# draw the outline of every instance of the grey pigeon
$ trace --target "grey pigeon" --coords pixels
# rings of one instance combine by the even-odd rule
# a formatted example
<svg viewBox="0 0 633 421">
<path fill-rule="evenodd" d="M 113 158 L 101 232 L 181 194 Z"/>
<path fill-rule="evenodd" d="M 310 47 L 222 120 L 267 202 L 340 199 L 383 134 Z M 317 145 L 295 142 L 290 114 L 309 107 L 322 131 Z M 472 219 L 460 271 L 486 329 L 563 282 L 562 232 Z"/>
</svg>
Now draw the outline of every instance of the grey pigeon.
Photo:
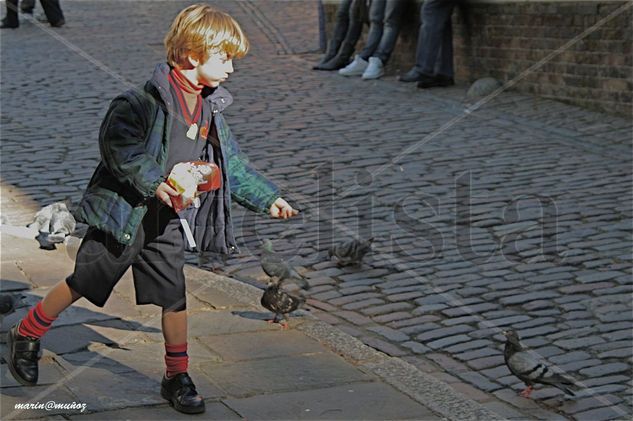
<svg viewBox="0 0 633 421">
<path fill-rule="evenodd" d="M 548 366 L 546 361 L 540 358 L 532 352 L 522 346 L 518 334 L 512 330 L 502 332 L 506 338 L 504 353 L 504 358 L 507 366 L 512 373 L 526 384 L 527 388 L 521 392 L 521 396 L 528 398 L 533 390 L 533 385 L 536 383 L 544 384 L 553 386 L 572 396 L 576 395 L 571 389 L 579 390 L 580 386 L 576 384 L 575 380 L 561 373 L 554 372 Z"/>
<path fill-rule="evenodd" d="M 334 256 L 337 258 L 339 266 L 357 265 L 361 265 L 363 257 L 370 251 L 374 238 L 372 237 L 365 241 L 355 239 L 347 241 L 332 247 L 328 250 L 328 259 Z"/>
<path fill-rule="evenodd" d="M 282 290 L 281 287 L 282 281 L 271 279 L 260 301 L 262 306 L 274 313 L 274 318 L 268 322 L 271 323 L 278 323 L 280 315 L 283 320 L 280 325 L 283 330 L 288 328 L 288 319 L 287 315 L 296 309 L 305 302 L 305 298 L 301 296 L 294 296 Z"/>
<path fill-rule="evenodd" d="M 260 261 L 262 269 L 269 277 L 274 278 L 280 283 L 287 279 L 295 280 L 301 288 L 309 289 L 310 287 L 305 278 L 294 269 L 295 268 L 273 250 L 273 246 L 271 240 L 265 239 L 262 248 L 262 255 Z"/>
</svg>

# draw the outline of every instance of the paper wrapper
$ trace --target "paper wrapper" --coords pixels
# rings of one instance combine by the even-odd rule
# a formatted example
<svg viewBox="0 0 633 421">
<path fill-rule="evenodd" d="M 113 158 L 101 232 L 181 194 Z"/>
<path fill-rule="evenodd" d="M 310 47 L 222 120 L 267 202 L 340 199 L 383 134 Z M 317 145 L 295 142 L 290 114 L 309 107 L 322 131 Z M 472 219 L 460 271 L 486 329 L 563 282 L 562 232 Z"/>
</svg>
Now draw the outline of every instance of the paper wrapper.
<svg viewBox="0 0 633 421">
<path fill-rule="evenodd" d="M 176 164 L 173 168 L 167 179 L 167 183 L 179 193 L 179 196 L 172 196 L 171 200 L 174 210 L 178 212 L 189 207 L 200 193 L 219 189 L 222 185 L 220 170 L 216 164 L 202 161 L 190 161 Z"/>
</svg>

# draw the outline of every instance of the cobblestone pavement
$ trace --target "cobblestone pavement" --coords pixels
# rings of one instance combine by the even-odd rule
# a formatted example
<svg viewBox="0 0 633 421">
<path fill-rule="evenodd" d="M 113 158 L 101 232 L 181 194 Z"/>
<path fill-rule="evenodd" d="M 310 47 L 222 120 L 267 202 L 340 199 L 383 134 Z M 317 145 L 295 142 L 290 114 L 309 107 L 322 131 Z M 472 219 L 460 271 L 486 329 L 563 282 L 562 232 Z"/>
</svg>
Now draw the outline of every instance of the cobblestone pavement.
<svg viewBox="0 0 633 421">
<path fill-rule="evenodd" d="M 228 111 L 228 120 L 254 164 L 290 192 L 290 198 L 304 210 L 301 216 L 287 222 L 272 221 L 235 210 L 242 255 L 217 269 L 253 284 L 265 279 L 256 261 L 260 238 L 270 237 L 279 251 L 293 258 L 312 283 L 309 301 L 315 314 L 385 353 L 403 358 L 508 417 L 525 418 L 599 420 L 631 417 L 632 310 L 631 305 L 631 120 L 597 113 L 507 91 L 475 112 L 464 114 L 464 86 L 421 92 L 389 75 L 378 81 L 347 80 L 335 74 L 310 71 L 318 44 L 316 5 L 311 2 L 221 2 L 244 26 L 255 45 L 247 58 L 235 64 L 237 70 L 227 85 L 237 101 Z M 65 1 L 68 26 L 51 32 L 27 23 L 17 31 L 2 32 L 2 212 L 14 225 L 29 222 L 33 215 L 22 211 L 68 197 L 76 203 L 97 161 L 96 135 L 110 98 L 128 86 L 142 82 L 161 58 L 161 38 L 174 14 L 187 2 L 99 2 Z M 501 329 L 515 328 L 527 344 L 551 362 L 581 380 L 588 390 L 572 401 L 553 388 L 538 388 L 530 401 L 515 395 L 522 386 L 503 366 Z M 375 251 L 360 268 L 340 268 L 327 260 L 325 251 L 331 243 L 355 235 L 376 237 Z"/>
</svg>

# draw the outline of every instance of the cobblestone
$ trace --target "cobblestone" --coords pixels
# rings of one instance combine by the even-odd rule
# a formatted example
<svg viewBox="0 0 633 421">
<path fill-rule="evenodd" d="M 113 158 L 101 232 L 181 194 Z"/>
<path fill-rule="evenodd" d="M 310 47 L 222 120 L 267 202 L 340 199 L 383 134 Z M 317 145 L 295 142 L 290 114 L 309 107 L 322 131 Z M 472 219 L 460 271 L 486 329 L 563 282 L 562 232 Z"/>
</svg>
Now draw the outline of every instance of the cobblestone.
<svg viewBox="0 0 633 421">
<path fill-rule="evenodd" d="M 580 370 L 580 374 L 589 377 L 605 376 L 611 374 L 619 373 L 632 370 L 631 369 L 630 365 L 623 363 L 618 362 L 614 363 L 605 364 L 584 369 Z"/>
</svg>

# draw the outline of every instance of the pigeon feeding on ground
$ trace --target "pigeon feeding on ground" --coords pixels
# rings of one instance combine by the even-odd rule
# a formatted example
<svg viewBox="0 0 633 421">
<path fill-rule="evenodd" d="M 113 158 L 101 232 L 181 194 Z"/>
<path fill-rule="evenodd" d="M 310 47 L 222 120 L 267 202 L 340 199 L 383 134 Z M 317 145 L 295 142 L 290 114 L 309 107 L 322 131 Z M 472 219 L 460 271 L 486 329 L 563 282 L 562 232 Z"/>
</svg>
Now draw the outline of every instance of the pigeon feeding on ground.
<svg viewBox="0 0 633 421">
<path fill-rule="evenodd" d="M 576 395 L 571 389 L 579 390 L 580 386 L 576 384 L 575 380 L 561 373 L 556 373 L 549 368 L 546 361 L 534 355 L 521 345 L 519 335 L 513 330 L 503 331 L 506 341 L 504 351 L 504 358 L 507 366 L 514 375 L 524 382 L 527 387 L 519 394 L 524 397 L 529 397 L 533 389 L 533 385 L 536 383 L 544 384 L 553 386 L 572 396 Z"/>
<path fill-rule="evenodd" d="M 284 320 L 280 323 L 281 329 L 288 329 L 288 314 L 297 309 L 306 301 L 305 297 L 292 295 L 282 290 L 281 287 L 282 281 L 271 279 L 260 301 L 262 306 L 274 313 L 273 319 L 267 321 L 270 323 L 278 323 L 280 316 Z"/>
<path fill-rule="evenodd" d="M 355 239 L 347 241 L 332 247 L 328 250 L 328 257 L 330 260 L 333 255 L 337 258 L 339 266 L 357 265 L 361 265 L 363 257 L 370 251 L 374 238 L 372 237 L 365 241 Z"/>
<path fill-rule="evenodd" d="M 262 255 L 260 261 L 262 269 L 269 277 L 274 278 L 281 284 L 281 282 L 287 279 L 295 280 L 302 289 L 309 289 L 309 285 L 303 276 L 296 271 L 293 266 L 286 261 L 281 256 L 274 252 L 272 242 L 268 239 L 264 241 L 262 248 Z"/>
</svg>

